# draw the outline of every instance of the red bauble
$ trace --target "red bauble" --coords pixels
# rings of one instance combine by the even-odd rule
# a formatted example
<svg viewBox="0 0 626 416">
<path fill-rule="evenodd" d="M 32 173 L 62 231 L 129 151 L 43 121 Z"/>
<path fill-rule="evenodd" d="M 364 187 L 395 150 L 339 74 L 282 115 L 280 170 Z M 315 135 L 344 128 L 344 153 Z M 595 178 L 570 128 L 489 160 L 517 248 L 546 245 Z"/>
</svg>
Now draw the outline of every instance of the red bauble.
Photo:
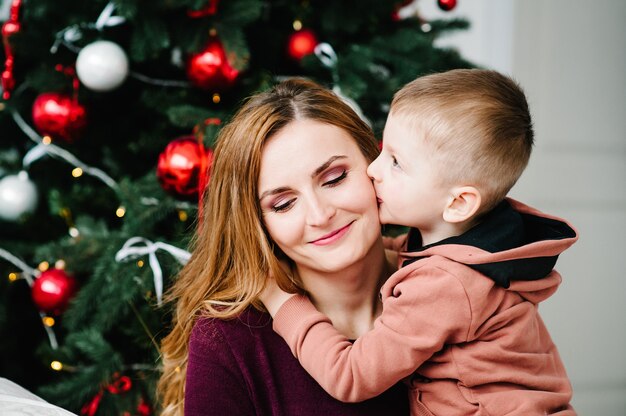
<svg viewBox="0 0 626 416">
<path fill-rule="evenodd" d="M 75 293 L 77 288 L 76 280 L 62 269 L 50 269 L 41 273 L 32 286 L 31 293 L 32 299 L 39 310 L 51 314 L 60 314 L 65 310 L 70 300 Z"/>
<path fill-rule="evenodd" d="M 437 3 L 440 9 L 444 11 L 450 11 L 455 8 L 457 4 L 457 0 L 438 0 Z"/>
<path fill-rule="evenodd" d="M 40 134 L 44 135 L 48 135 L 55 139 L 61 139 L 68 142 L 71 142 L 78 138 L 87 125 L 86 110 L 83 106 L 70 96 L 58 93 L 42 93 L 35 99 L 32 109 L 32 117 L 35 127 Z"/>
<path fill-rule="evenodd" d="M 174 140 L 168 144 L 159 157 L 157 168 L 157 178 L 163 189 L 170 193 L 180 197 L 191 198 L 197 198 L 199 194 L 199 187 L 202 182 L 201 178 L 203 165 L 205 167 L 207 178 L 204 183 L 208 181 L 208 174 L 213 158 L 213 153 L 211 149 L 203 149 L 194 136 L 186 136 Z"/>
<path fill-rule="evenodd" d="M 305 56 L 313 53 L 316 46 L 319 43 L 315 34 L 311 29 L 302 29 L 291 34 L 288 41 L 288 53 L 293 59 L 300 60 Z"/>
<path fill-rule="evenodd" d="M 232 67 L 227 58 L 226 53 L 220 41 L 216 38 L 212 38 L 207 45 L 204 50 L 191 56 L 188 61 L 186 70 L 188 78 L 193 85 L 202 89 L 214 91 L 221 91 L 226 89 L 234 84 L 240 72 Z"/>
</svg>

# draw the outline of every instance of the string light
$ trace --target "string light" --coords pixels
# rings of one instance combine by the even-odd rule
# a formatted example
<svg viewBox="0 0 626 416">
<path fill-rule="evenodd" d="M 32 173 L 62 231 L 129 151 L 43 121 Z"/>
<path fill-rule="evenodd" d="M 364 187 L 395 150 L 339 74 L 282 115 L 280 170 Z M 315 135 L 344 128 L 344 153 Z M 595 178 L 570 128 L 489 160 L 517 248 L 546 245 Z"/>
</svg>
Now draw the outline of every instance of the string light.
<svg viewBox="0 0 626 416">
<path fill-rule="evenodd" d="M 68 230 L 69 235 L 74 238 L 78 237 L 80 234 L 79 230 L 75 227 L 70 227 Z"/>
<path fill-rule="evenodd" d="M 64 260 L 62 259 L 60 259 L 55 262 L 55 268 L 57 269 L 61 269 L 61 270 L 65 269 L 66 264 Z"/>
<path fill-rule="evenodd" d="M 13 272 L 11 273 L 9 273 L 8 277 L 9 281 L 13 282 L 17 280 L 18 278 L 18 274 Z"/>
<path fill-rule="evenodd" d="M 4 103 L 0 103 L 0 111 L 3 111 L 6 107 Z"/>
<path fill-rule="evenodd" d="M 137 262 L 137 266 L 140 268 L 144 266 L 144 261 L 142 260 L 138 260 Z"/>
<path fill-rule="evenodd" d="M 56 371 L 60 371 L 63 369 L 63 365 L 61 362 L 54 360 L 56 361 L 52 361 L 50 365 L 51 368 Z"/>
<path fill-rule="evenodd" d="M 52 138 L 49 136 L 47 135 L 42 137 L 42 142 L 44 145 L 48 145 L 52 143 Z"/>
<path fill-rule="evenodd" d="M 299 20 L 294 20 L 293 25 L 293 29 L 297 31 L 301 30 L 302 28 L 302 22 Z"/>
<path fill-rule="evenodd" d="M 45 326 L 51 327 L 55 325 L 55 321 L 53 317 L 45 316 L 42 319 L 43 322 Z"/>
<path fill-rule="evenodd" d="M 76 178 L 77 178 L 83 175 L 83 170 L 79 167 L 77 167 L 72 170 L 72 176 Z"/>
<path fill-rule="evenodd" d="M 183 222 L 187 221 L 188 217 L 188 216 L 187 212 L 183 210 L 179 210 L 178 212 L 178 216 L 180 221 Z"/>
<path fill-rule="evenodd" d="M 221 101 L 221 97 L 218 93 L 214 93 L 212 97 L 212 99 L 213 103 L 217 104 Z"/>
<path fill-rule="evenodd" d="M 42 261 L 38 266 L 38 270 L 42 272 L 44 272 L 49 269 L 49 263 L 45 261 Z"/>
<path fill-rule="evenodd" d="M 124 216 L 126 212 L 125 207 L 121 206 L 117 208 L 116 212 L 116 216 L 120 218 L 124 217 Z"/>
</svg>

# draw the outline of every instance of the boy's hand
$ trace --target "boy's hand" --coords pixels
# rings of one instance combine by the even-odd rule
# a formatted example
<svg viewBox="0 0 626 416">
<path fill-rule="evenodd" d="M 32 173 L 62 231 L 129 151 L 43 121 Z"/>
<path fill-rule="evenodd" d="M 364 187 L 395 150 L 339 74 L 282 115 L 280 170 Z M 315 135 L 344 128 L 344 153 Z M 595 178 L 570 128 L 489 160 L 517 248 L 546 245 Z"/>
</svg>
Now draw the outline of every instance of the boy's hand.
<svg viewBox="0 0 626 416">
<path fill-rule="evenodd" d="M 272 276 L 269 276 L 265 288 L 259 297 L 272 317 L 274 317 L 282 305 L 293 296 L 296 294 L 288 293 L 279 288 Z"/>
</svg>

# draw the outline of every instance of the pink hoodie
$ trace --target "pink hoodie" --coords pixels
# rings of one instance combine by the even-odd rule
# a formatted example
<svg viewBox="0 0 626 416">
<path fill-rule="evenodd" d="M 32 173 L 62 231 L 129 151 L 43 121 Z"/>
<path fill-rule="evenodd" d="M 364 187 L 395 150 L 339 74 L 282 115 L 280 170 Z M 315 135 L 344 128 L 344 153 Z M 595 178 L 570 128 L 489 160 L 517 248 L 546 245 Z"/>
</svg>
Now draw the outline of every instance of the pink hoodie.
<svg viewBox="0 0 626 416">
<path fill-rule="evenodd" d="M 353 402 L 376 396 L 403 378 L 410 384 L 411 415 L 576 415 L 570 404 L 572 389 L 557 350 L 538 312 L 538 303 L 555 293 L 562 277 L 552 268 L 558 256 L 578 239 L 574 228 L 561 219 L 544 214 L 508 198 L 478 225 L 463 235 L 420 248 L 419 233 L 410 232 L 404 248 L 412 251 L 400 253 L 405 264 L 381 287 L 383 310 L 372 330 L 352 343 L 337 331 L 326 316 L 318 312 L 306 297 L 296 296 L 284 304 L 274 318 L 274 328 L 286 341 L 302 365 L 326 391 L 339 400 Z"/>
</svg>

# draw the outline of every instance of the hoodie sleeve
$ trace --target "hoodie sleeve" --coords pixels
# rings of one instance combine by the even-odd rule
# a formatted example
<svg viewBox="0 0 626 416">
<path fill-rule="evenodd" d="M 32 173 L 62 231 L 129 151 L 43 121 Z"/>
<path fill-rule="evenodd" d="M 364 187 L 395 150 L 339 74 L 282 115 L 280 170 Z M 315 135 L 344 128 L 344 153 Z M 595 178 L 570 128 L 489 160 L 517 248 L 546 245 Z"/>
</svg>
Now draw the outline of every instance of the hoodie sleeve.
<svg viewBox="0 0 626 416">
<path fill-rule="evenodd" d="M 464 288 L 456 277 L 436 267 L 425 266 L 406 274 L 401 279 L 393 278 L 404 271 L 396 272 L 381 289 L 383 300 L 383 312 L 374 324 L 374 328 L 352 343 L 334 328 L 330 320 L 316 309 L 305 296 L 295 296 L 284 304 L 274 318 L 274 329 L 287 341 L 292 352 L 311 376 L 331 395 L 339 400 L 347 402 L 359 402 L 378 395 L 405 377 L 411 374 L 446 344 L 466 341 L 471 319 L 470 307 Z"/>
</svg>

